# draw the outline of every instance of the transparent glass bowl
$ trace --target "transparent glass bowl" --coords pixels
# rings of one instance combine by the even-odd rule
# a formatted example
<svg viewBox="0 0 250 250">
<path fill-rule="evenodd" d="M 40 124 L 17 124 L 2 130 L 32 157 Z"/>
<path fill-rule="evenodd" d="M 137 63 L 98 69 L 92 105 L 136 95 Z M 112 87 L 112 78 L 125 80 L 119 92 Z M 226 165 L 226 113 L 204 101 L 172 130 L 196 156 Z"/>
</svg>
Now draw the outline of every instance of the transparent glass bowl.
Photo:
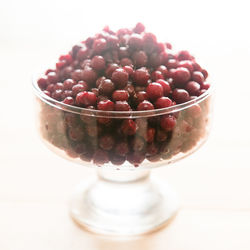
<svg viewBox="0 0 250 250">
<path fill-rule="evenodd" d="M 71 201 L 70 209 L 72 218 L 81 225 L 97 233 L 128 235 L 142 234 L 157 229 L 170 220 L 176 213 L 178 209 L 178 204 L 175 194 L 169 187 L 149 178 L 150 169 L 161 166 L 165 166 L 187 156 L 199 148 L 207 139 L 210 127 L 211 116 L 212 92 L 211 88 L 197 98 L 185 103 L 162 109 L 143 111 L 128 111 L 124 112 L 91 110 L 67 105 L 54 100 L 42 92 L 34 80 L 33 85 L 36 97 L 36 112 L 39 132 L 43 140 L 52 151 L 73 162 L 90 167 L 97 167 L 98 177 L 89 184 L 85 183 L 79 185 Z M 176 121 L 175 127 L 171 128 L 163 122 L 164 118 L 172 115 Z"/>
</svg>

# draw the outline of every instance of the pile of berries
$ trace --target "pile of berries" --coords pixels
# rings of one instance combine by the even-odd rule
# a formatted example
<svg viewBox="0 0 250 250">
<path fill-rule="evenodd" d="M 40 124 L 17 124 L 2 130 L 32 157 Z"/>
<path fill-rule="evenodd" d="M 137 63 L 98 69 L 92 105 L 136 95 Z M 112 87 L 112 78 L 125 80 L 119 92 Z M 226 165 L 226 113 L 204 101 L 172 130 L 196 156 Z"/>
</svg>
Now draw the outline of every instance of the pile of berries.
<svg viewBox="0 0 250 250">
<path fill-rule="evenodd" d="M 158 42 L 154 34 L 146 32 L 143 24 L 139 23 L 132 29 L 121 29 L 115 32 L 106 27 L 99 33 L 74 46 L 68 54 L 60 56 L 55 69 L 48 69 L 43 76 L 38 79 L 37 84 L 43 93 L 58 101 L 68 105 L 84 108 L 81 114 L 77 114 L 61 110 L 40 101 L 42 106 L 40 121 L 43 137 L 56 146 L 64 150 L 72 157 L 78 157 L 85 161 L 92 161 L 98 165 L 111 162 L 112 164 L 119 165 L 123 164 L 126 160 L 137 167 L 145 158 L 151 161 L 156 161 L 172 157 L 180 152 L 186 152 L 196 145 L 205 132 L 209 114 L 209 103 L 207 99 L 182 111 L 159 115 L 154 115 L 153 110 L 166 108 L 192 100 L 206 92 L 210 85 L 206 80 L 208 73 L 196 62 L 194 57 L 187 51 L 173 52 L 171 44 Z M 152 117 L 141 117 L 134 119 L 126 118 L 122 119 L 105 117 L 91 117 L 85 114 L 86 109 L 90 110 L 113 111 L 119 112 L 152 110 Z"/>
</svg>

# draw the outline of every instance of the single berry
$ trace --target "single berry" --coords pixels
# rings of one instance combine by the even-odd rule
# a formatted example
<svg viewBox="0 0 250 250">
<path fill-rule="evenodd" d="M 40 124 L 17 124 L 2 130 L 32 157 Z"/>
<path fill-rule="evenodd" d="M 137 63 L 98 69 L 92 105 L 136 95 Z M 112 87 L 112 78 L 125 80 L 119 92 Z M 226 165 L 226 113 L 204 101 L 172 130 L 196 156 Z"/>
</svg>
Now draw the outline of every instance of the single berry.
<svg viewBox="0 0 250 250">
<path fill-rule="evenodd" d="M 102 148 L 104 150 L 108 151 L 112 149 L 114 145 L 115 142 L 112 136 L 110 135 L 104 135 L 100 137 L 99 140 L 99 144 L 100 148 Z"/>
<path fill-rule="evenodd" d="M 162 117 L 160 123 L 161 128 L 165 130 L 166 131 L 172 131 L 174 128 L 176 124 L 176 118 L 174 116 L 170 115 L 166 115 Z"/>
<path fill-rule="evenodd" d="M 129 76 L 127 72 L 123 69 L 121 68 L 119 68 L 115 70 L 112 74 L 111 80 L 116 84 L 117 88 L 124 88 L 126 85 L 128 81 Z"/>
<path fill-rule="evenodd" d="M 98 110 L 109 111 L 113 111 L 114 109 L 114 103 L 112 101 L 108 100 L 102 100 L 104 101 L 100 101 L 97 106 L 98 108 Z"/>
<path fill-rule="evenodd" d="M 140 103 L 139 104 L 137 107 L 138 112 L 139 111 L 148 110 L 152 110 L 154 109 L 154 105 L 150 102 L 146 100 L 145 100 Z"/>
<path fill-rule="evenodd" d="M 172 100 L 170 98 L 166 97 L 161 97 L 159 98 L 158 98 L 154 104 L 155 104 L 155 107 L 159 109 L 168 107 L 172 106 Z"/>
<path fill-rule="evenodd" d="M 154 83 L 150 83 L 147 87 L 146 91 L 148 95 L 151 100 L 154 100 L 158 98 L 163 96 L 163 89 L 162 85 L 156 82 L 152 82 Z"/>
<path fill-rule="evenodd" d="M 128 91 L 124 90 L 115 90 L 112 95 L 112 99 L 115 101 L 128 101 L 129 95 Z"/>
<path fill-rule="evenodd" d="M 150 76 L 147 69 L 145 67 L 141 67 L 143 68 L 137 69 L 134 73 L 133 78 L 136 84 L 140 86 L 144 86 L 147 85 L 148 81 L 150 78 Z"/>
<path fill-rule="evenodd" d="M 101 56 L 94 56 L 91 61 L 91 67 L 95 70 L 99 71 L 105 69 L 105 61 L 103 57 Z"/>
<path fill-rule="evenodd" d="M 186 90 L 182 89 L 179 89 L 177 88 L 173 90 L 172 97 L 174 101 L 178 104 L 186 102 L 190 100 L 190 98 L 189 94 Z"/>
<path fill-rule="evenodd" d="M 104 81 L 103 79 L 98 88 L 100 94 L 103 95 L 110 96 L 113 92 L 115 90 L 115 86 L 113 82 L 109 79 L 105 79 Z"/>
<path fill-rule="evenodd" d="M 92 92 L 88 91 L 84 91 L 79 93 L 76 95 L 76 102 L 79 106 L 83 106 L 85 107 L 93 105 L 97 104 L 96 103 L 97 98 L 96 95 Z"/>
<path fill-rule="evenodd" d="M 160 79 L 155 82 L 159 83 L 163 88 L 163 92 L 164 96 L 168 96 L 171 92 L 171 88 L 169 83 L 166 81 L 162 79 Z"/>
<path fill-rule="evenodd" d="M 185 89 L 189 92 L 189 94 L 193 96 L 198 95 L 200 88 L 200 84 L 194 81 L 189 81 L 186 85 Z"/>
</svg>

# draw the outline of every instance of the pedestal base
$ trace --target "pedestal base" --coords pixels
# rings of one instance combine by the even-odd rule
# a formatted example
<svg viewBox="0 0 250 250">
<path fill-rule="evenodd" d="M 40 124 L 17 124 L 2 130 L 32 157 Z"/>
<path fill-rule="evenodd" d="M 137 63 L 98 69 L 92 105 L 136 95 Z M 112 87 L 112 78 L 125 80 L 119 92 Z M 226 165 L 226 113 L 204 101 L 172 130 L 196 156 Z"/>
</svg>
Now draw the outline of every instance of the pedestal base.
<svg viewBox="0 0 250 250">
<path fill-rule="evenodd" d="M 85 183 L 79 185 L 71 200 L 70 207 L 70 213 L 75 222 L 93 232 L 102 234 L 123 235 L 135 235 L 147 233 L 156 230 L 164 225 L 177 213 L 178 207 L 178 202 L 175 194 L 166 184 L 162 184 L 155 180 L 149 179 L 149 171 L 131 171 L 127 173 L 122 172 L 114 174 L 108 170 L 99 172 L 99 177 L 90 184 Z"/>
</svg>

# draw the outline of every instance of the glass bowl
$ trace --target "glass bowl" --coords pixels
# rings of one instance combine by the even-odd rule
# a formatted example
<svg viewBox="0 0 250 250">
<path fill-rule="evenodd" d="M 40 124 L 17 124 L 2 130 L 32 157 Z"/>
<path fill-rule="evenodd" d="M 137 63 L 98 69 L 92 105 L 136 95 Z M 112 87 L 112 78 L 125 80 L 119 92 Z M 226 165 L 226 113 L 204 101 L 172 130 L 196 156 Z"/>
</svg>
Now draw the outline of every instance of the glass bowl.
<svg viewBox="0 0 250 250">
<path fill-rule="evenodd" d="M 125 111 L 127 112 L 93 110 L 66 105 L 51 98 L 42 92 L 34 79 L 33 86 L 36 97 L 36 117 L 38 124 L 38 129 L 42 139 L 53 152 L 75 163 L 92 168 L 96 167 L 98 177 L 90 183 L 83 183 L 78 186 L 70 202 L 70 214 L 77 223 L 90 230 L 99 233 L 121 235 L 133 235 L 145 233 L 155 230 L 165 224 L 177 213 L 179 205 L 175 194 L 168 186 L 150 178 L 150 170 L 157 167 L 167 165 L 188 156 L 195 151 L 206 141 L 210 128 L 212 100 L 212 92 L 211 88 L 198 97 L 185 103 L 162 109 L 142 111 Z"/>
</svg>

